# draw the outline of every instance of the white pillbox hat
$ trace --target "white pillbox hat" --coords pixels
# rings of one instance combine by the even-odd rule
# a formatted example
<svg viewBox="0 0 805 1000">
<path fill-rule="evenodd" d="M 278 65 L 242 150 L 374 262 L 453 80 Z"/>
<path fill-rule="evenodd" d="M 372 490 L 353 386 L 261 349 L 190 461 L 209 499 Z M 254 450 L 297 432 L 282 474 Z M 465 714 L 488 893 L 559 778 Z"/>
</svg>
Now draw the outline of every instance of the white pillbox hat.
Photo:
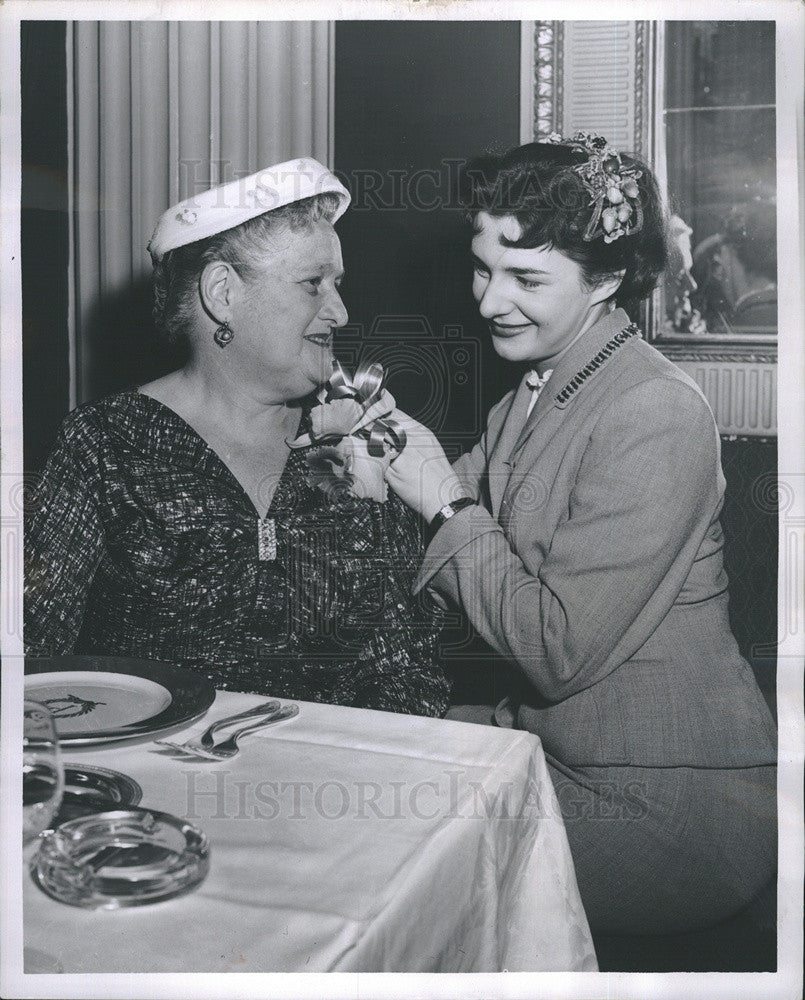
<svg viewBox="0 0 805 1000">
<path fill-rule="evenodd" d="M 215 187 L 172 206 L 159 218 L 148 248 L 153 260 L 158 262 L 166 252 L 231 229 L 251 219 L 294 202 L 325 193 L 337 194 L 339 201 L 333 221 L 342 215 L 350 203 L 350 194 L 333 173 L 316 160 L 308 157 L 283 162 L 266 168 L 250 176 Z"/>
</svg>

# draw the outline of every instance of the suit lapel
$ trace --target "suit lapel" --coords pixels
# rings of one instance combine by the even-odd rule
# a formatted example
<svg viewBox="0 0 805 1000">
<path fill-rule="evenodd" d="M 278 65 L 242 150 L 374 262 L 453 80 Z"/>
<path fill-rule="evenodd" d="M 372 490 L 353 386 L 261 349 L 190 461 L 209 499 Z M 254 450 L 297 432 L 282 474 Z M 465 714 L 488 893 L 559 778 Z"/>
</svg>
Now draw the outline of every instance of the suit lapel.
<svg viewBox="0 0 805 1000">
<path fill-rule="evenodd" d="M 503 426 L 489 455 L 487 471 L 488 475 L 488 484 L 493 516 L 497 516 L 502 498 L 512 469 L 509 458 L 521 432 L 531 391 L 526 384 L 527 375 L 525 375 L 513 397 L 507 413 L 503 419 Z"/>
<path fill-rule="evenodd" d="M 530 415 L 522 427 L 507 458 L 511 468 L 517 462 L 523 448 L 549 413 L 560 411 L 568 404 L 573 395 L 557 400 L 565 387 L 571 385 L 595 356 L 612 339 L 629 325 L 628 315 L 622 309 L 616 309 L 587 330 L 558 362 L 549 380 L 544 386 Z M 579 390 L 586 376 L 579 383 Z"/>
<path fill-rule="evenodd" d="M 523 377 L 505 415 L 501 415 L 502 426 L 489 453 L 487 469 L 488 485 L 492 513 L 505 527 L 502 506 L 504 496 L 521 477 L 514 475 L 516 465 L 522 465 L 522 451 L 528 443 L 538 445 L 545 435 L 554 433 L 573 394 L 557 399 L 571 382 L 609 342 L 629 325 L 628 314 L 619 309 L 606 316 L 583 335 L 559 361 L 551 377 L 544 386 L 530 415 L 525 417 L 532 390 L 526 384 L 527 375 Z"/>
<path fill-rule="evenodd" d="M 532 411 L 523 425 L 510 453 L 509 457 L 510 461 L 515 459 L 517 455 L 533 432 L 537 425 L 547 413 L 553 408 L 554 402 L 553 397 L 555 388 L 557 384 L 554 372 L 542 388 Z"/>
</svg>

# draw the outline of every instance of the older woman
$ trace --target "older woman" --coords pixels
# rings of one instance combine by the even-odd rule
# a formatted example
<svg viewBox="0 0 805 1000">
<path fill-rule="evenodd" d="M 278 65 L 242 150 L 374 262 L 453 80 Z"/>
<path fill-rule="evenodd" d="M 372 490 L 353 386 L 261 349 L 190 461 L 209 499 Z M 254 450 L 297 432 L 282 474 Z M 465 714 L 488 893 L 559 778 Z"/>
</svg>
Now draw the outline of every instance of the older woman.
<svg viewBox="0 0 805 1000">
<path fill-rule="evenodd" d="M 719 516 L 724 493 L 717 428 L 707 403 L 695 383 L 644 341 L 619 304 L 647 297 L 665 265 L 664 214 L 652 172 L 588 134 L 572 139 L 530 144 L 468 170 L 467 204 L 472 223 L 473 290 L 498 355 L 533 370 L 491 410 L 483 440 L 451 468 L 431 432 L 397 412 L 409 441 L 386 475 L 391 486 L 430 522 L 434 533 L 418 583 L 445 601 L 461 605 L 480 634 L 518 670 L 521 683 L 496 718 L 540 735 L 563 812 L 583 902 L 594 931 L 660 933 L 706 925 L 739 909 L 766 883 L 775 869 L 775 736 L 773 720 L 729 629 Z M 492 708 L 463 714 L 474 721 L 491 721 Z"/>
<path fill-rule="evenodd" d="M 435 657 L 436 632 L 411 596 L 411 578 L 421 552 L 417 520 L 395 496 L 387 504 L 346 496 L 336 500 L 312 483 L 304 452 L 288 449 L 304 418 L 303 402 L 332 372 L 333 331 L 348 319 L 339 291 L 344 268 L 334 223 L 350 202 L 347 190 L 316 160 L 286 162 L 172 207 L 161 217 L 149 247 L 154 265 L 156 320 L 171 340 L 186 340 L 189 358 L 183 368 L 143 386 L 79 407 L 68 416 L 44 471 L 26 527 L 25 640 L 29 655 L 84 653 L 126 655 L 172 661 L 207 674 L 217 687 L 437 716 L 446 709 L 448 685 Z"/>
</svg>

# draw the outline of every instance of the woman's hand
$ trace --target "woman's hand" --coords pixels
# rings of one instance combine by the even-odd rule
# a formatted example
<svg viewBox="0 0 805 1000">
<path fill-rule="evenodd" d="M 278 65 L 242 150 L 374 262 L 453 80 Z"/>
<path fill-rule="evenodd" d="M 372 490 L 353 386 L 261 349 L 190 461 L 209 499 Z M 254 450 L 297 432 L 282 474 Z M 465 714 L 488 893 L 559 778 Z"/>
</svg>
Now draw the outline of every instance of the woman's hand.
<svg viewBox="0 0 805 1000">
<path fill-rule="evenodd" d="M 386 471 L 386 481 L 402 499 L 429 523 L 444 504 L 469 494 L 453 470 L 437 438 L 428 428 L 414 420 L 401 410 L 396 409 L 389 415 L 406 434 L 406 443 L 401 453 L 394 458 Z"/>
</svg>

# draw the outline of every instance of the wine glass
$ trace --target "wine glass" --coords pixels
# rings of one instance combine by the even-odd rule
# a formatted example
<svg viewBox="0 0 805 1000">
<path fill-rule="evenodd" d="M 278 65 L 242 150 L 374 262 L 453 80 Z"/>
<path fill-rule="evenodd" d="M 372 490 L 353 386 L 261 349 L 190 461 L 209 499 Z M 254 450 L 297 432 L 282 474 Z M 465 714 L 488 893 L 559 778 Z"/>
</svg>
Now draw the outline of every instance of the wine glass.
<svg viewBox="0 0 805 1000">
<path fill-rule="evenodd" d="M 60 804 L 63 791 L 63 774 L 58 740 L 52 715 L 46 706 L 27 699 L 24 703 L 23 775 L 23 844 L 28 846 L 48 827 Z"/>
<path fill-rule="evenodd" d="M 23 763 L 23 840 L 25 865 L 29 868 L 36 853 L 35 844 L 40 834 L 47 829 L 59 807 L 63 793 L 64 777 L 58 740 L 52 715 L 46 706 L 30 700 L 24 700 Z M 58 959 L 26 946 L 23 950 L 24 973 L 59 973 L 63 971 Z"/>
</svg>

